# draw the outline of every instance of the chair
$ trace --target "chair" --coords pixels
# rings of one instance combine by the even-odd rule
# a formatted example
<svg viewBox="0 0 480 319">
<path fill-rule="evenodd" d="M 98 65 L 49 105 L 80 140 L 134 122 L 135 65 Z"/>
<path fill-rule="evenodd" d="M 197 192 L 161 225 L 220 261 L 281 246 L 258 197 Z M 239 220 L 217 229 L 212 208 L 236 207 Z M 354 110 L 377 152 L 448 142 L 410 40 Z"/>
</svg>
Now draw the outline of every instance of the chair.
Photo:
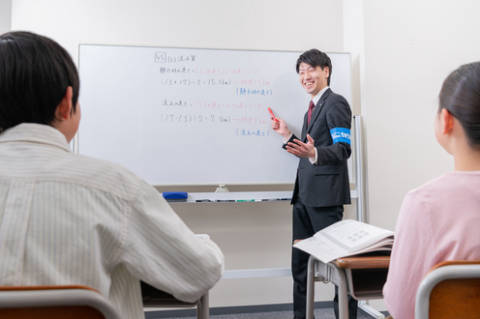
<svg viewBox="0 0 480 319">
<path fill-rule="evenodd" d="M 197 301 L 192 303 L 184 302 L 177 299 L 171 295 L 155 288 L 144 282 L 141 282 L 141 287 L 143 303 L 144 307 L 165 308 L 192 308 L 196 307 L 197 319 L 209 319 L 209 295 L 208 291 Z"/>
<path fill-rule="evenodd" d="M 437 264 L 424 278 L 417 289 L 415 307 L 415 318 L 418 319 L 430 318 L 434 319 L 453 318 L 480 318 L 480 260 L 478 261 L 448 261 Z"/>
<path fill-rule="evenodd" d="M 83 286 L 24 286 L 16 287 L 0 286 L 0 318 L 18 319 L 37 318 L 41 319 L 45 318 L 52 319 L 75 319 L 80 318 L 103 319 L 120 319 L 119 315 L 106 298 L 95 290 L 91 288 Z"/>
</svg>

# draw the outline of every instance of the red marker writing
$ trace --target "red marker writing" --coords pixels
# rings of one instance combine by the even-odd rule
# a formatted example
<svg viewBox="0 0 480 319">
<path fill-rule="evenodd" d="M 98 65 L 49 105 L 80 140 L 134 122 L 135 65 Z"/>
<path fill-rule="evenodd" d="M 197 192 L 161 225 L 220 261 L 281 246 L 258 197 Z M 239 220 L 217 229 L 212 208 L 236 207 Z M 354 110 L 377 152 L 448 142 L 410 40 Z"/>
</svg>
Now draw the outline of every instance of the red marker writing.
<svg viewBox="0 0 480 319">
<path fill-rule="evenodd" d="M 279 121 L 274 114 L 271 108 L 269 106 L 267 109 L 271 116 L 272 116 L 273 120 L 277 122 Z"/>
</svg>

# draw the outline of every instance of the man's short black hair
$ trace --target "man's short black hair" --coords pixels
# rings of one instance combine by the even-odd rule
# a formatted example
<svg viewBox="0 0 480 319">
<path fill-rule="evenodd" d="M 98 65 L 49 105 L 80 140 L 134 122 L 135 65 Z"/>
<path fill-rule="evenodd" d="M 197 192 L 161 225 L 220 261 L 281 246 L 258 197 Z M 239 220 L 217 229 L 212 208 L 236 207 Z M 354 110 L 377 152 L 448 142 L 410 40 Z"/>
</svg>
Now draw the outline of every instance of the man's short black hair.
<svg viewBox="0 0 480 319">
<path fill-rule="evenodd" d="M 73 112 L 75 112 L 79 93 L 79 76 L 72 59 L 65 49 L 52 39 L 34 33 L 22 31 L 15 31 L 0 35 L 0 132 L 22 123 L 34 123 L 50 125 L 55 118 L 55 110 L 65 95 L 67 87 L 71 86 L 73 90 Z"/>
<path fill-rule="evenodd" d="M 296 67 L 296 72 L 299 73 L 299 67 L 302 62 L 314 67 L 321 66 L 322 70 L 326 67 L 330 68 L 329 69 L 329 75 L 327 83 L 329 86 L 332 72 L 332 66 L 331 61 L 327 54 L 317 49 L 310 49 L 299 56 L 297 60 Z"/>
</svg>

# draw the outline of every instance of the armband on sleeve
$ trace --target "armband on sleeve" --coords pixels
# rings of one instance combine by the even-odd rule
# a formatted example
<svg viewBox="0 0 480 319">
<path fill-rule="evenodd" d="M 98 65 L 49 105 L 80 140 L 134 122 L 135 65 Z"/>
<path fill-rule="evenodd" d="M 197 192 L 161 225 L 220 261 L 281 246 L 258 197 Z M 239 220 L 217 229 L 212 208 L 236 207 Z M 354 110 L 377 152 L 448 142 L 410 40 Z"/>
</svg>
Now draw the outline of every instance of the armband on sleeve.
<svg viewBox="0 0 480 319">
<path fill-rule="evenodd" d="M 338 127 L 336 127 L 332 129 L 331 128 L 330 132 L 333 142 L 333 144 L 339 143 L 341 142 L 346 143 L 350 145 L 351 144 L 350 137 L 350 129 L 346 128 Z"/>
</svg>

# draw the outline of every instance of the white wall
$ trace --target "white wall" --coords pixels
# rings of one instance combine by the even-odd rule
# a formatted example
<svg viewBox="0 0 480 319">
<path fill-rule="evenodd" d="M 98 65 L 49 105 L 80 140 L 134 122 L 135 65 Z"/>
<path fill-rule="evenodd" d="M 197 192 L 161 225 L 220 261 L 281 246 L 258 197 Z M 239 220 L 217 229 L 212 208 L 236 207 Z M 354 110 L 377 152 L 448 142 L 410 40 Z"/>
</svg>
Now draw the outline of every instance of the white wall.
<svg viewBox="0 0 480 319">
<path fill-rule="evenodd" d="M 441 84 L 450 71 L 462 64 L 480 59 L 480 44 L 477 40 L 480 21 L 477 14 L 480 10 L 480 2 L 473 0 L 447 1 L 416 1 L 412 0 L 396 1 L 369 0 L 364 2 L 365 35 L 365 105 L 361 106 L 366 122 L 366 133 L 368 161 L 368 192 L 370 221 L 375 224 L 390 228 L 394 227 L 402 199 L 407 191 L 422 184 L 433 177 L 453 169 L 453 162 L 447 154 L 435 141 L 433 130 L 433 121 L 436 114 L 438 97 Z"/>
<path fill-rule="evenodd" d="M 362 95 L 362 91 L 364 87 L 363 75 L 364 59 L 364 30 L 363 1 L 355 0 L 342 0 L 343 18 L 343 50 L 346 52 L 350 52 L 352 61 L 352 107 L 354 114 L 361 114 Z"/>
<path fill-rule="evenodd" d="M 295 1 L 259 0 L 228 1 L 222 0 L 165 0 L 45 0 L 41 1 L 13 0 L 12 29 L 25 29 L 52 37 L 65 47 L 76 60 L 78 43 L 98 43 L 218 48 L 285 50 L 304 50 L 317 47 L 325 51 L 343 51 L 343 18 L 342 3 L 335 0 L 299 0 Z M 291 229 L 291 206 L 285 202 L 253 204 L 249 203 L 232 205 L 222 204 L 204 204 L 200 205 L 174 204 L 174 208 L 190 227 L 196 232 L 203 233 L 207 231 L 225 252 L 227 269 L 290 267 Z M 211 292 L 211 306 L 233 306 L 292 302 L 291 278 L 278 278 L 223 280 Z M 317 300 L 329 300 L 332 295 L 333 287 L 322 287 L 317 294 Z M 245 186 L 230 189 L 235 190 L 262 190 L 258 187 Z M 346 216 L 354 217 L 353 206 L 348 206 Z M 214 190 L 194 188 L 189 190 L 206 191 Z"/>
<path fill-rule="evenodd" d="M 13 0 L 13 27 L 31 29 L 54 38 L 67 48 L 76 57 L 78 43 L 143 44 L 165 46 L 222 48 L 303 50 L 318 46 L 331 51 L 342 51 L 342 30 L 341 7 L 336 1 L 330 0 L 317 1 L 313 0 L 287 1 L 261 0 L 232 1 L 212 0 L 199 1 L 185 0 L 139 0 L 87 0 L 83 1 L 65 0 L 34 1 L 30 0 Z M 328 30 L 321 26 L 332 26 Z"/>
<path fill-rule="evenodd" d="M 10 31 L 11 25 L 11 0 L 0 0 L 0 34 L 2 34 L 8 31 Z"/>
</svg>

